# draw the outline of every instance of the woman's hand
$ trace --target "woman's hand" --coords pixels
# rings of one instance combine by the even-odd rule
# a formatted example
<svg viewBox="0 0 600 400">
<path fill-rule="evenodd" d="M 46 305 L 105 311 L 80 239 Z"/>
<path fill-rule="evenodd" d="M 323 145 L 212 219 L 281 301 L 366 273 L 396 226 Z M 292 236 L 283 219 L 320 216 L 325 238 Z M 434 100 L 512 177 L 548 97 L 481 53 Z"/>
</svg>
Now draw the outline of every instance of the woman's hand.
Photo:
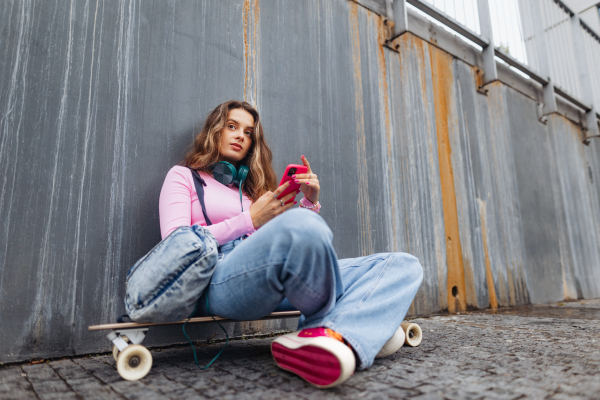
<svg viewBox="0 0 600 400">
<path fill-rule="evenodd" d="M 301 174 L 293 175 L 292 177 L 296 183 L 301 183 L 300 189 L 303 193 L 307 200 L 308 200 L 314 204 L 318 202 L 319 198 L 320 188 L 320 184 L 317 175 L 312 171 L 309 163 L 307 159 L 302 154 L 301 158 L 304 165 L 308 168 L 308 172 L 305 174 Z"/>
<path fill-rule="evenodd" d="M 285 204 L 289 200 L 296 196 L 300 191 L 293 191 L 280 199 L 276 198 L 289 186 L 291 181 L 288 181 L 280 186 L 273 192 L 269 191 L 264 194 L 251 206 L 249 211 L 251 216 L 254 228 L 256 229 L 263 225 L 275 217 L 289 209 L 297 203 L 295 201 Z"/>
</svg>

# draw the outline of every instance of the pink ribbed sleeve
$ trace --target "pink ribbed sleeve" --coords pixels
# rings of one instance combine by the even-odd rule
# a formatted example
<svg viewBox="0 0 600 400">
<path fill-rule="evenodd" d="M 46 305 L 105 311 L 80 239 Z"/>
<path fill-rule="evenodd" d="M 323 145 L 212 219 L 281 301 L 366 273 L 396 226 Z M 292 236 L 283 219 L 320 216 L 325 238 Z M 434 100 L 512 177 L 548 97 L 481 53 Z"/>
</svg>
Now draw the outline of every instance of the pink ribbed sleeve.
<svg viewBox="0 0 600 400">
<path fill-rule="evenodd" d="M 207 227 L 196 192 L 191 171 L 187 167 L 175 166 L 167 174 L 160 194 L 159 205 L 159 211 L 161 234 L 163 239 L 179 226 L 190 226 L 197 224 L 206 227 L 213 234 L 220 245 L 244 235 L 255 232 L 249 210 L 252 203 L 248 197 L 243 195 L 243 202 L 244 212 L 241 212 L 239 193 L 238 188 L 225 186 L 215 180 L 208 174 L 200 173 L 207 185 L 204 189 L 205 196 L 204 200 L 208 216 L 213 224 Z"/>
</svg>

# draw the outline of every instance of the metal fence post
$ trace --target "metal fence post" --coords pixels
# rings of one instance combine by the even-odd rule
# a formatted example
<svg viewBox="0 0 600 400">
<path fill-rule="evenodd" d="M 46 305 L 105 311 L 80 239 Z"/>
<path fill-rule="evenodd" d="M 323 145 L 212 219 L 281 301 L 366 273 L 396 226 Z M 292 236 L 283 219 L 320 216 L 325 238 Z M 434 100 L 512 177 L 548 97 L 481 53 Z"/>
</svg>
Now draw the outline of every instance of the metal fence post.
<svg viewBox="0 0 600 400">
<path fill-rule="evenodd" d="M 408 31 L 407 9 L 406 0 L 393 0 L 393 9 L 394 27 L 394 31 L 392 39 L 397 37 Z"/>
<path fill-rule="evenodd" d="M 498 77 L 495 59 L 493 34 L 488 0 L 477 0 L 478 9 L 479 23 L 481 32 L 481 36 L 485 37 L 488 41 L 489 45 L 483 48 L 484 79 L 484 85 L 492 82 L 498 80 Z"/>
<path fill-rule="evenodd" d="M 542 19 L 534 16 L 538 15 L 541 8 L 540 0 L 534 0 L 529 2 L 534 31 L 535 41 L 535 49 L 538 62 L 538 66 L 540 74 L 549 81 L 543 85 L 543 116 L 558 112 L 557 111 L 557 105 L 554 90 L 554 86 L 550 77 L 550 61 L 548 55 L 548 49 L 545 34 L 545 28 Z"/>
<path fill-rule="evenodd" d="M 571 16 L 571 24 L 574 43 L 573 42 L 575 55 L 577 62 L 579 80 L 583 101 L 590 105 L 591 109 L 586 112 L 586 122 L 587 126 L 586 139 L 600 136 L 596 115 L 597 106 L 594 105 L 594 98 L 590 73 L 587 61 L 587 57 L 584 46 L 583 37 L 584 33 L 578 15 L 575 14 Z"/>
</svg>

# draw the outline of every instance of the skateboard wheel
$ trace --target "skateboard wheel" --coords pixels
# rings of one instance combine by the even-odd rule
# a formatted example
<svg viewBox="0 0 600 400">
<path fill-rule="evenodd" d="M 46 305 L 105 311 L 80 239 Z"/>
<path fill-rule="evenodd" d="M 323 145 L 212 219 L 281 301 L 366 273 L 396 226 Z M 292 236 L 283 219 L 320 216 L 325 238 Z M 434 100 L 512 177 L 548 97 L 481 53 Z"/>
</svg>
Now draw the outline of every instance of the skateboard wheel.
<svg viewBox="0 0 600 400">
<path fill-rule="evenodd" d="M 385 344 L 378 354 L 377 353 L 376 358 L 380 358 L 389 356 L 397 351 L 402 347 L 405 342 L 405 333 L 401 325 L 394 334 Z"/>
<path fill-rule="evenodd" d="M 141 345 L 130 345 L 123 350 L 118 356 L 117 363 L 117 370 L 121 377 L 126 380 L 133 381 L 138 380 L 146 376 L 150 370 L 152 365 L 152 357 L 150 351 Z"/>
<path fill-rule="evenodd" d="M 421 343 L 422 339 L 422 331 L 419 325 L 415 324 L 416 323 L 402 322 L 401 326 L 405 333 L 405 343 L 410 346 L 415 347 Z"/>
</svg>

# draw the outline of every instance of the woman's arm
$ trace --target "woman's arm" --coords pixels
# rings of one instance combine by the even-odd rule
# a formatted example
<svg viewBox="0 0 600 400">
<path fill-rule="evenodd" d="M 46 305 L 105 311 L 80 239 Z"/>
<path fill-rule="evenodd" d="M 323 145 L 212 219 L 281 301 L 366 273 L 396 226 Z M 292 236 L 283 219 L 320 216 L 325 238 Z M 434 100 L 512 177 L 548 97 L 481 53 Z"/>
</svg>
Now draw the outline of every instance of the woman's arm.
<svg viewBox="0 0 600 400">
<path fill-rule="evenodd" d="M 177 167 L 173 167 L 168 173 L 166 177 L 160 194 L 159 205 L 159 210 L 161 234 L 163 239 L 179 226 L 192 226 L 192 196 L 195 190 L 191 181 L 191 173 L 187 168 Z M 236 216 L 222 221 L 213 221 L 213 225 L 207 227 L 202 215 L 200 224 L 206 227 L 213 235 L 220 245 L 239 237 L 251 233 L 255 231 L 249 211 L 245 211 Z M 207 191 L 204 196 L 208 196 Z"/>
<path fill-rule="evenodd" d="M 159 199 L 159 215 L 161 235 L 164 240 L 172 231 L 181 226 L 191 226 L 191 189 L 187 183 L 185 177 L 182 172 L 174 167 L 167 173 L 161 191 Z"/>
</svg>

